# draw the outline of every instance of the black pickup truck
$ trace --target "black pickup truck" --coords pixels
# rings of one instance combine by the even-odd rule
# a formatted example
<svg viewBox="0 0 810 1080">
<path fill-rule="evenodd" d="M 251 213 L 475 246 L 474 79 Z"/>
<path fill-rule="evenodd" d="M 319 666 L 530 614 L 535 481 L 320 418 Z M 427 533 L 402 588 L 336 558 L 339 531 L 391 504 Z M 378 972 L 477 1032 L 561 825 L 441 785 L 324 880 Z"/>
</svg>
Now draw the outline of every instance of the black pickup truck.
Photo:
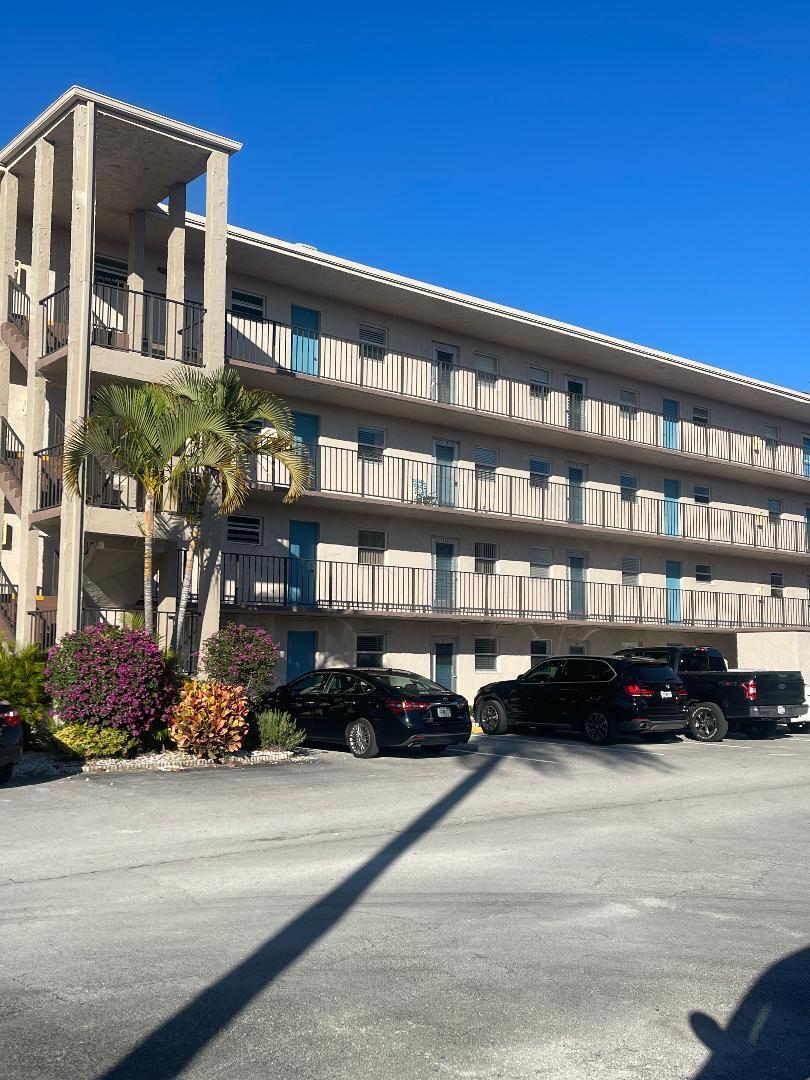
<svg viewBox="0 0 810 1080">
<path fill-rule="evenodd" d="M 774 735 L 780 723 L 798 722 L 808 713 L 803 676 L 798 670 L 785 672 L 745 670 L 729 670 L 721 652 L 717 648 L 692 646 L 688 647 L 650 646 L 619 650 L 615 655 L 648 657 L 665 661 L 682 679 L 686 687 L 689 701 L 689 728 L 695 740 L 713 742 L 722 740 L 729 729 L 745 731 L 749 736 L 761 738 Z"/>
</svg>

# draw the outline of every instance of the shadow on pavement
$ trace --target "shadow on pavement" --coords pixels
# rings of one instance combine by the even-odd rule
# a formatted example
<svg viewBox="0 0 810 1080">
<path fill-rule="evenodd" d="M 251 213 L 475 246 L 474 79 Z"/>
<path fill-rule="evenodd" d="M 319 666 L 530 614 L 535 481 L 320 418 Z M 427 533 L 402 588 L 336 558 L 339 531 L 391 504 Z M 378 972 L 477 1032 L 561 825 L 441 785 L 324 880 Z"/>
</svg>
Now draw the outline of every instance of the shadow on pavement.
<svg viewBox="0 0 810 1080">
<path fill-rule="evenodd" d="M 200 1051 L 283 972 L 339 923 L 364 894 L 401 855 L 439 823 L 497 768 L 499 758 L 479 758 L 466 776 L 366 862 L 260 946 L 247 958 L 210 986 L 144 1039 L 113 1067 L 101 1075 L 100 1080 L 165 1080 L 178 1076 Z"/>
<path fill-rule="evenodd" d="M 724 1030 L 711 1016 L 698 1012 L 691 1014 L 690 1022 L 695 1033 L 712 1053 L 692 1080 L 805 1080 L 810 1074 L 810 948 L 805 948 L 783 958 L 766 970 L 748 990 Z"/>
</svg>

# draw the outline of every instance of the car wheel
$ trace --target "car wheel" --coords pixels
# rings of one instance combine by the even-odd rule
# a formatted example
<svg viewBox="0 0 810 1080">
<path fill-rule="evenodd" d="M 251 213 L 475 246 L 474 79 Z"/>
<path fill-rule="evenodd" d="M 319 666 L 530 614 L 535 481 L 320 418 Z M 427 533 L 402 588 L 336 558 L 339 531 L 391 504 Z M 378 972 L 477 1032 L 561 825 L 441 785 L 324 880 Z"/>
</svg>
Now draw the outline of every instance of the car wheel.
<svg viewBox="0 0 810 1080">
<path fill-rule="evenodd" d="M 698 741 L 709 742 L 715 742 L 722 741 L 728 731 L 728 722 L 721 708 L 712 702 L 700 702 L 691 707 L 689 718 L 689 727 L 692 737 Z"/>
<path fill-rule="evenodd" d="M 508 720 L 504 706 L 498 700 L 487 700 L 479 707 L 478 722 L 486 735 L 501 735 L 506 733 L 508 729 Z"/>
<path fill-rule="evenodd" d="M 427 756 L 438 756 L 445 752 L 448 744 L 436 744 L 432 745 L 427 745 L 422 747 L 422 753 Z"/>
<path fill-rule="evenodd" d="M 778 728 L 778 722 L 774 720 L 767 720 L 765 721 L 756 721 L 746 725 L 745 730 L 749 737 L 757 739 L 771 738 L 776 735 Z"/>
<path fill-rule="evenodd" d="M 374 728 L 366 719 L 353 721 L 346 729 L 346 742 L 353 756 L 364 759 L 373 758 L 379 754 L 379 749 Z"/>
<path fill-rule="evenodd" d="M 593 708 L 586 714 L 583 725 L 583 729 L 586 739 L 593 745 L 608 745 L 614 741 L 615 733 L 614 719 L 610 711 L 600 708 Z"/>
<path fill-rule="evenodd" d="M 0 784 L 5 784 L 10 780 L 13 772 L 13 763 L 8 763 L 0 767 Z"/>
</svg>

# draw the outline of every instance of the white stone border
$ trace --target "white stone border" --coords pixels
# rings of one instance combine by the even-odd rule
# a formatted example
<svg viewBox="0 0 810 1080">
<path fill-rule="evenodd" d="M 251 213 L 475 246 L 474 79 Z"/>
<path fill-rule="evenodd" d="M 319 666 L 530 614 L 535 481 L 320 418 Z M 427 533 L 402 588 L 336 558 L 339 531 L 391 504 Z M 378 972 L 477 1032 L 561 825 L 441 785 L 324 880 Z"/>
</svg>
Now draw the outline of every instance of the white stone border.
<svg viewBox="0 0 810 1080">
<path fill-rule="evenodd" d="M 81 768 L 82 773 L 102 773 L 132 771 L 181 771 L 189 769 L 246 766 L 271 765 L 286 763 L 307 763 L 315 760 L 311 753 L 286 751 L 256 750 L 254 751 L 242 751 L 227 755 L 223 760 L 218 762 L 199 758 L 181 751 L 168 751 L 160 753 L 148 753 L 125 759 L 114 758 L 96 759 L 84 763 Z"/>
</svg>

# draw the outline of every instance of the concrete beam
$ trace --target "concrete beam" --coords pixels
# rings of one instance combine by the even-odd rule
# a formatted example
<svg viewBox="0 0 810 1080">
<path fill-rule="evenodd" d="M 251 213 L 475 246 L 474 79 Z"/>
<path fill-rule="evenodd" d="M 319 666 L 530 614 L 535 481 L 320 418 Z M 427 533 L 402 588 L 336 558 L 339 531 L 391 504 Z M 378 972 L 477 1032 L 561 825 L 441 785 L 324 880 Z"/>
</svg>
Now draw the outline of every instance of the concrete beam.
<svg viewBox="0 0 810 1080">
<path fill-rule="evenodd" d="M 89 406 L 90 312 L 93 266 L 95 206 L 95 104 L 78 105 L 74 113 L 70 256 L 70 285 L 65 412 L 65 427 L 68 432 L 78 420 L 87 415 Z M 83 498 L 64 489 L 60 529 L 60 546 L 57 621 L 57 638 L 80 627 L 83 562 Z"/>
<path fill-rule="evenodd" d="M 169 196 L 169 233 L 167 251 L 167 278 L 166 293 L 167 301 L 174 301 L 182 305 L 185 299 L 185 270 L 186 236 L 185 218 L 186 212 L 186 186 L 183 182 L 171 185 Z"/>
<path fill-rule="evenodd" d="M 29 354 L 24 435 L 24 461 L 23 488 L 21 500 L 20 574 L 18 600 L 17 638 L 22 644 L 32 640 L 33 632 L 27 612 L 36 610 L 37 587 L 42 577 L 42 548 L 40 534 L 32 527 L 31 514 L 37 510 L 39 488 L 38 461 L 33 452 L 44 447 L 46 438 L 45 419 L 46 411 L 45 380 L 37 376 L 35 360 L 41 354 L 45 311 L 41 303 L 50 291 L 50 275 L 53 202 L 54 145 L 41 138 L 35 148 L 34 187 L 32 229 L 31 271 L 29 277 L 30 317 Z"/>
<path fill-rule="evenodd" d="M 206 203 L 204 259 L 204 308 L 203 360 L 205 368 L 209 370 L 221 367 L 224 362 L 225 316 L 226 302 L 228 170 L 228 154 L 214 150 L 209 156 L 206 171 Z"/>
</svg>

